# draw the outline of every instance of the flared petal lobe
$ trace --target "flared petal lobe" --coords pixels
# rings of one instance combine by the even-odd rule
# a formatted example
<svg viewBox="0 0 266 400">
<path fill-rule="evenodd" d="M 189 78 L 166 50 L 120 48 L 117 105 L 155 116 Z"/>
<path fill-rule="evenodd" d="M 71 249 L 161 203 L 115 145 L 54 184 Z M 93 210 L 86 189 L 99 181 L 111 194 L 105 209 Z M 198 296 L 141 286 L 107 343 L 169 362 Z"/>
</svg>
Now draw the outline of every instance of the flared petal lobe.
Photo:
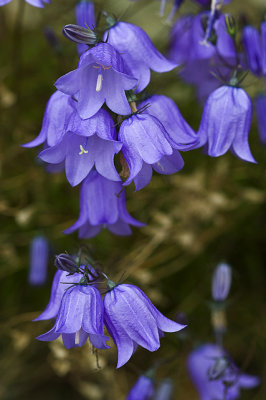
<svg viewBox="0 0 266 400">
<path fill-rule="evenodd" d="M 56 317 L 58 313 L 60 307 L 61 301 L 66 289 L 73 283 L 78 283 L 80 279 L 80 275 L 78 274 L 68 275 L 68 272 L 59 270 L 55 273 L 52 285 L 50 299 L 48 304 L 46 308 L 38 317 L 34 319 L 34 321 L 51 319 Z"/>
<path fill-rule="evenodd" d="M 32 141 L 28 143 L 23 145 L 23 147 L 34 147 L 39 145 L 47 141 L 48 146 L 53 146 L 60 142 L 65 133 L 69 118 L 73 112 L 73 107 L 69 96 L 57 90 L 50 98 L 47 104 L 44 115 L 42 127 L 40 134 Z"/>
</svg>

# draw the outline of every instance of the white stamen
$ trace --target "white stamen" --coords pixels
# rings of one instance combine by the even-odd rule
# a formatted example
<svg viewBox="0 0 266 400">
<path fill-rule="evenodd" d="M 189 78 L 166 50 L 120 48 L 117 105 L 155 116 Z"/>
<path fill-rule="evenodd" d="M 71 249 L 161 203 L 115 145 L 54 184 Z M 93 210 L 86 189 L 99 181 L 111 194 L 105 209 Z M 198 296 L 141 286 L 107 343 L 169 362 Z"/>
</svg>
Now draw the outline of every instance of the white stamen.
<svg viewBox="0 0 266 400">
<path fill-rule="evenodd" d="M 80 330 L 76 332 L 75 335 L 75 345 L 79 345 L 80 343 L 80 332 L 81 334 Z"/>
<path fill-rule="evenodd" d="M 100 73 L 99 72 L 97 79 L 96 88 L 96 92 L 100 92 L 102 88 L 103 75 Z"/>
</svg>

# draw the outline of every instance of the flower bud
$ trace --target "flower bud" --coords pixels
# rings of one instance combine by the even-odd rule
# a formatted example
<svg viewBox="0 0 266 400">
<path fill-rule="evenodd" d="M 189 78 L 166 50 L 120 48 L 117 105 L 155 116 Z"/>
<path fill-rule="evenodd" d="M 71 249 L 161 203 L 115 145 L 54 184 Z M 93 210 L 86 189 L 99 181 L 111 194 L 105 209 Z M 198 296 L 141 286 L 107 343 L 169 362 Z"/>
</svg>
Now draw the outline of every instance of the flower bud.
<svg viewBox="0 0 266 400">
<path fill-rule="evenodd" d="M 74 258 L 70 255 L 62 253 L 62 254 L 57 255 L 56 254 L 54 263 L 55 265 L 58 269 L 69 273 L 72 274 L 76 273 L 78 271 L 78 267 L 76 263 Z"/>
<path fill-rule="evenodd" d="M 85 28 L 78 25 L 70 24 L 64 26 L 63 31 L 62 31 L 65 37 L 77 43 L 91 45 L 95 45 L 97 42 L 97 37 L 96 33 L 89 28 Z"/>
<path fill-rule="evenodd" d="M 28 280 L 31 285 L 37 285 L 39 286 L 44 284 L 46 280 L 47 274 L 48 261 L 49 253 L 49 244 L 47 240 L 44 236 L 37 236 L 31 241 L 30 248 L 30 267 Z"/>
<path fill-rule="evenodd" d="M 162 380 L 157 390 L 156 391 L 154 398 L 154 400 L 169 400 L 172 398 L 173 390 L 173 383 L 171 379 L 167 378 Z"/>
<path fill-rule="evenodd" d="M 220 301 L 224 301 L 227 297 L 230 290 L 231 284 L 231 269 L 229 265 L 224 263 L 220 263 L 216 268 L 213 275 L 212 284 L 212 296 L 214 300 L 220 302 Z"/>
</svg>

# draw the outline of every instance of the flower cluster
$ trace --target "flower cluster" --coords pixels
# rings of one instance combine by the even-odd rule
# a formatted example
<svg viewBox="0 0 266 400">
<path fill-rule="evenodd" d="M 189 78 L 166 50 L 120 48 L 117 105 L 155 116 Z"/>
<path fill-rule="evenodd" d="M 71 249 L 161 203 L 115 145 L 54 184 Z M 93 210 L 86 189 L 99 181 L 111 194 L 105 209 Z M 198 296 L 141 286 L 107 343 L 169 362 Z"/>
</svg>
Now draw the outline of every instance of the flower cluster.
<svg viewBox="0 0 266 400">
<path fill-rule="evenodd" d="M 106 343 L 110 338 L 104 334 L 104 324 L 118 350 L 118 358 L 117 369 L 126 363 L 139 346 L 151 351 L 156 351 L 160 346 L 160 339 L 164 332 L 176 332 L 186 327 L 163 316 L 140 289 L 134 285 L 124 284 L 116 284 L 108 279 L 105 274 L 88 265 L 79 265 L 72 256 L 62 254 L 56 257 L 55 264 L 58 269 L 55 275 L 52 287 L 50 300 L 45 310 L 36 320 L 56 319 L 53 329 L 37 338 L 42 341 L 53 341 L 61 335 L 65 348 L 82 347 L 88 339 L 96 349 L 106 349 L 110 348 Z M 99 276 L 106 277 L 106 292 L 103 300 L 98 287 Z"/>
<path fill-rule="evenodd" d="M 249 147 L 248 138 L 252 117 L 252 102 L 248 94 L 240 86 L 248 63 L 255 71 L 259 70 L 258 63 L 259 45 L 254 46 L 249 30 L 244 36 L 247 49 L 250 42 L 248 54 L 249 63 L 244 62 L 243 54 L 238 50 L 239 46 L 236 40 L 236 25 L 233 17 L 229 14 L 222 14 L 221 9 L 222 1 L 212 0 L 210 11 L 204 11 L 194 16 L 186 15 L 177 20 L 172 29 L 170 57 L 173 61 L 184 65 L 181 75 L 185 81 L 196 86 L 199 99 L 202 101 L 206 100 L 198 133 L 199 147 L 203 145 L 207 154 L 213 157 L 221 156 L 229 150 L 239 158 L 245 161 L 256 163 Z M 257 108 L 257 113 L 262 116 L 262 101 L 260 98 Z"/>
<path fill-rule="evenodd" d="M 90 238 L 105 228 L 118 235 L 127 235 L 131 233 L 130 225 L 139 227 L 145 225 L 131 217 L 126 208 L 125 186 L 133 182 L 137 191 L 143 188 L 150 182 L 154 170 L 160 174 L 172 174 L 181 170 L 185 164 L 179 151 L 187 151 L 198 147 L 200 143 L 196 134 L 184 119 L 175 103 L 166 96 L 155 95 L 145 98 L 141 93 L 150 82 L 150 69 L 161 73 L 174 69 L 178 64 L 168 60 L 155 48 L 147 34 L 138 26 L 124 22 L 119 22 L 105 13 L 107 27 L 102 38 L 95 26 L 94 8 L 92 2 L 82 2 L 77 5 L 76 14 L 78 25 L 66 25 L 63 31 L 66 37 L 77 43 L 80 60 L 76 69 L 59 78 L 55 84 L 57 90 L 48 101 L 44 116 L 41 132 L 35 139 L 23 146 L 34 147 L 44 143 L 44 150 L 38 155 L 49 167 L 50 171 L 65 170 L 67 179 L 72 186 L 81 184 L 80 197 L 80 214 L 76 224 L 64 231 L 68 234 L 78 229 L 80 238 Z"/>
</svg>

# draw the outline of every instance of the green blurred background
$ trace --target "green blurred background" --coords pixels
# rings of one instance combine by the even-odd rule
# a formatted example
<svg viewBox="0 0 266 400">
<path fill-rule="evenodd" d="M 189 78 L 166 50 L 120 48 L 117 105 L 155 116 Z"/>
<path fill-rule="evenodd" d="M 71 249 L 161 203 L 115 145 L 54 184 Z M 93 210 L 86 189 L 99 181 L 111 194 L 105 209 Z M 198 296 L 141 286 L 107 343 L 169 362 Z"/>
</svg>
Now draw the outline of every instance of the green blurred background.
<svg viewBox="0 0 266 400">
<path fill-rule="evenodd" d="M 94 239 L 81 242 L 89 246 L 91 255 L 105 266 L 105 271 L 114 280 L 118 280 L 123 272 L 128 278 L 127 282 L 140 286 L 159 309 L 172 319 L 180 312 L 186 313 L 189 324 L 185 335 L 168 334 L 162 341 L 160 351 L 152 353 L 140 348 L 127 365 L 119 370 L 115 369 L 117 355 L 115 348 L 98 354 L 101 369 L 97 369 L 95 357 L 87 346 L 69 351 L 58 341 L 45 344 L 34 339 L 52 327 L 51 322 L 31 322 L 48 303 L 51 282 L 54 273 L 53 254 L 66 251 L 75 252 L 81 244 L 76 235 L 66 236 L 61 233 L 77 219 L 79 210 L 78 188 L 71 188 L 63 174 L 47 174 L 36 158 L 38 149 L 24 149 L 19 146 L 33 139 L 40 131 L 45 104 L 54 90 L 53 84 L 59 76 L 75 68 L 78 60 L 75 45 L 64 38 L 60 32 L 65 24 L 75 22 L 73 0 L 54 0 L 42 10 L 26 5 L 20 0 L 14 0 L 10 5 L 0 8 L 0 35 L 1 39 L 0 92 L 1 133 L 0 140 L 0 204 L 1 224 L 0 241 L 1 323 L 0 398 L 4 400 L 27 399 L 56 399 L 123 400 L 140 373 L 151 367 L 158 360 L 169 356 L 174 358 L 158 370 L 158 378 L 171 377 L 175 384 L 173 399 L 194 400 L 198 397 L 187 375 L 185 364 L 186 356 L 195 344 L 214 340 L 210 320 L 209 306 L 211 275 L 218 262 L 225 260 L 233 266 L 233 282 L 228 310 L 228 330 L 225 336 L 225 346 L 240 366 L 246 366 L 246 372 L 262 376 L 262 384 L 256 390 L 243 392 L 242 399 L 264 400 L 266 396 L 264 360 L 266 356 L 265 329 L 265 264 L 266 252 L 265 241 L 266 193 L 265 189 L 266 151 L 259 142 L 256 124 L 251 127 L 250 144 L 258 165 L 245 163 L 228 154 L 217 159 L 206 156 L 200 150 L 183 153 L 186 167 L 179 173 L 170 177 L 155 176 L 146 188 L 135 194 L 133 186 L 127 190 L 128 210 L 136 218 L 148 224 L 144 229 L 134 230 L 133 236 L 126 238 L 114 236 L 105 231 Z M 102 7 L 126 21 L 137 24 L 147 31 L 158 48 L 167 52 L 169 27 L 159 15 L 159 1 L 143 1 L 134 4 L 126 0 L 95 2 L 98 10 Z M 202 110 L 196 100 L 193 89 L 183 83 L 174 71 L 166 74 L 153 74 L 149 92 L 163 94 L 173 97 L 184 116 L 194 129 L 198 129 Z M 33 288 L 27 282 L 30 240 L 37 234 L 46 234 L 52 248 L 49 270 L 49 280 L 43 288 Z M 235 15 L 246 14 L 251 23 L 258 25 L 265 9 L 264 0 L 233 0 L 233 4 L 227 7 Z M 58 37 L 60 47 L 57 52 L 49 45 L 43 33 L 45 27 L 51 27 Z M 249 76 L 243 85 L 252 96 L 261 88 L 261 82 Z M 197 12 L 198 7 L 188 0 L 181 12 Z M 168 3 L 165 15 L 171 10 Z"/>
</svg>

